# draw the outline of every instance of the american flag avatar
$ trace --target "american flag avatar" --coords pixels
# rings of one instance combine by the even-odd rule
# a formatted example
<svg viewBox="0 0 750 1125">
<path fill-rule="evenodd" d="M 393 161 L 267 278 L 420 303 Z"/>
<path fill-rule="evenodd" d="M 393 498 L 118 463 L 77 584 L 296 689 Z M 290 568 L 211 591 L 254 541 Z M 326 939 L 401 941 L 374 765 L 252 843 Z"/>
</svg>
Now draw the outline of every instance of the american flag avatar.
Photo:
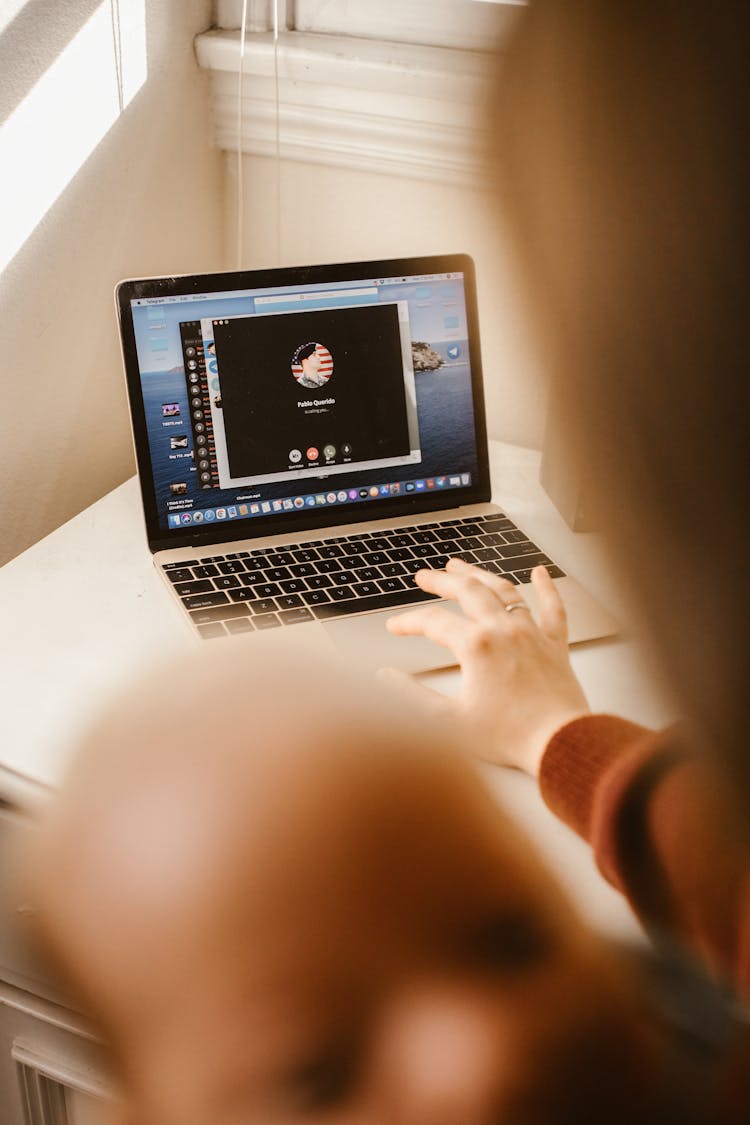
<svg viewBox="0 0 750 1125">
<path fill-rule="evenodd" d="M 326 384 L 333 374 L 333 358 L 329 350 L 322 344 L 318 342 L 307 342 L 296 349 L 292 358 L 291 370 L 294 377 L 300 385 L 309 388 L 319 388 Z"/>
</svg>

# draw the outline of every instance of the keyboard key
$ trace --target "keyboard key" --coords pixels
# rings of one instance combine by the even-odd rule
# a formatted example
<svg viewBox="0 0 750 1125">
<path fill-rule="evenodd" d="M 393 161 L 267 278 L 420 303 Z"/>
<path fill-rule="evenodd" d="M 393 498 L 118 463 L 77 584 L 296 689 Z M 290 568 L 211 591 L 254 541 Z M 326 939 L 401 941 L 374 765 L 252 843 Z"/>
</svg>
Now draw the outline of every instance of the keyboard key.
<svg viewBox="0 0 750 1125">
<path fill-rule="evenodd" d="M 359 597 L 368 597 L 380 593 L 378 586 L 373 582 L 356 582 L 351 588 L 353 593 Z"/>
<path fill-rule="evenodd" d="M 269 553 L 266 557 L 267 566 L 278 567 L 288 566 L 296 561 L 293 554 L 287 551 Z"/>
<path fill-rule="evenodd" d="M 509 543 L 522 542 L 528 538 L 524 532 L 516 529 L 509 529 L 504 532 L 504 540 Z"/>
<path fill-rule="evenodd" d="M 253 631 L 254 627 L 253 620 L 247 617 L 231 620 L 226 622 L 226 627 L 230 633 L 237 633 Z"/>
<path fill-rule="evenodd" d="M 405 569 L 401 562 L 389 562 L 380 567 L 381 574 L 386 577 L 393 577 L 405 573 Z"/>
<path fill-rule="evenodd" d="M 449 527 L 440 526 L 436 531 L 435 534 L 438 540 L 443 541 L 455 540 L 463 534 L 457 526 Z"/>
<path fill-rule="evenodd" d="M 558 566 L 553 564 L 547 567 L 551 577 L 556 578 L 561 578 L 566 576 L 566 572 Z"/>
<path fill-rule="evenodd" d="M 399 561 L 414 558 L 412 551 L 406 547 L 400 547 L 395 549 L 386 552 L 391 561 Z"/>
<path fill-rule="evenodd" d="M 313 549 L 305 548 L 300 548 L 298 549 L 293 549 L 292 553 L 295 561 L 298 563 L 307 563 L 315 561 L 319 558 L 317 551 Z"/>
<path fill-rule="evenodd" d="M 417 560 L 412 558 L 412 560 L 404 561 L 403 565 L 405 569 L 409 574 L 413 574 L 420 570 L 428 569 L 428 563 L 422 559 Z"/>
<path fill-rule="evenodd" d="M 354 595 L 352 594 L 350 586 L 345 585 L 343 586 L 337 586 L 333 587 L 329 590 L 329 594 L 332 600 L 339 601 L 351 599 Z"/>
<path fill-rule="evenodd" d="M 272 582 L 280 582 L 281 580 L 291 578 L 291 572 L 288 567 L 282 566 L 278 567 L 268 567 L 265 572 L 267 581 Z"/>
<path fill-rule="evenodd" d="M 356 598 L 337 602 L 333 601 L 323 606 L 316 606 L 313 611 L 316 618 L 323 620 L 349 614 L 389 608 L 395 608 L 406 605 L 418 603 L 422 601 L 433 600 L 434 596 L 418 588 L 413 590 L 402 590 L 367 598 Z"/>
<path fill-rule="evenodd" d="M 170 571 L 175 569 L 188 568 L 198 564 L 198 560 L 190 560 L 182 562 L 171 562 L 160 564 L 162 569 L 165 571 Z"/>
<path fill-rule="evenodd" d="M 421 544 L 435 542 L 437 538 L 436 532 L 429 530 L 421 530 L 414 533 L 413 536 L 415 543 Z"/>
<path fill-rule="evenodd" d="M 364 567 L 368 565 L 363 555 L 353 556 L 347 557 L 344 561 L 346 566 L 351 569 L 355 569 Z"/>
<path fill-rule="evenodd" d="M 260 583 L 254 587 L 260 599 L 271 598 L 282 592 L 280 586 L 274 583 Z"/>
<path fill-rule="evenodd" d="M 455 552 L 451 557 L 460 559 L 471 564 L 477 564 L 478 560 L 474 552 L 465 550 Z"/>
<path fill-rule="evenodd" d="M 536 555 L 524 555 L 511 559 L 505 559 L 501 560 L 506 571 L 511 572 L 516 572 L 520 570 L 530 570 L 539 565 L 548 565 L 549 559 L 543 554 Z"/>
<path fill-rule="evenodd" d="M 183 582 L 175 584 L 175 590 L 180 597 L 212 591 L 214 587 L 213 583 L 207 579 Z"/>
<path fill-rule="evenodd" d="M 513 543 L 506 546 L 496 548 L 500 557 L 507 558 L 541 553 L 539 547 L 532 542 L 524 540 L 524 541 Z"/>
<path fill-rule="evenodd" d="M 315 566 L 310 562 L 303 563 L 295 564 L 289 567 L 291 574 L 299 578 L 303 578 L 313 574 L 317 573 Z"/>
<path fill-rule="evenodd" d="M 225 556 L 217 555 L 213 556 L 206 557 L 201 561 L 204 563 L 218 563 L 224 561 Z"/>
<path fill-rule="evenodd" d="M 218 567 L 220 572 L 226 575 L 230 574 L 243 573 L 245 570 L 245 566 L 242 560 L 232 560 L 234 561 L 219 562 Z"/>
<path fill-rule="evenodd" d="M 462 536 L 479 536 L 485 529 L 477 522 L 474 519 L 469 522 L 463 523 L 462 528 Z"/>
<path fill-rule="evenodd" d="M 406 534 L 401 531 L 400 533 L 389 536 L 388 547 L 402 548 L 411 545 L 414 541 L 410 535 Z"/>
<path fill-rule="evenodd" d="M 253 623 L 255 628 L 260 630 L 272 628 L 276 627 L 280 627 L 281 623 L 278 617 L 275 613 L 267 613 L 258 616 L 253 619 Z"/>
<path fill-rule="evenodd" d="M 234 575 L 227 575 L 225 576 L 220 576 L 214 579 L 214 584 L 217 589 L 232 589 L 240 586 L 240 578 Z"/>
<path fill-rule="evenodd" d="M 251 607 L 254 614 L 264 615 L 276 610 L 277 606 L 276 602 L 272 599 L 269 598 L 265 599 L 260 599 L 252 603 Z"/>
<path fill-rule="evenodd" d="M 348 585 L 358 580 L 357 579 L 355 573 L 352 571 L 340 571 L 342 572 L 337 572 L 330 577 L 334 585 Z"/>
<path fill-rule="evenodd" d="M 331 558 L 322 558 L 317 565 L 317 569 L 320 574 L 327 574 L 339 571 L 342 569 L 341 565 L 337 559 Z"/>
<path fill-rule="evenodd" d="M 363 553 L 366 548 L 360 536 L 357 536 L 353 541 L 344 543 L 342 546 L 343 554 L 346 556 L 355 556 Z"/>
<path fill-rule="evenodd" d="M 482 547 L 474 552 L 477 562 L 485 562 L 493 560 L 499 557 L 499 548 L 495 547 Z"/>
<path fill-rule="evenodd" d="M 203 639 L 213 639 L 218 637 L 227 636 L 224 627 L 221 623 L 211 623 L 211 624 L 198 625 L 197 630 Z"/>
<path fill-rule="evenodd" d="M 356 580 L 360 582 L 369 582 L 377 580 L 381 577 L 381 571 L 376 567 L 369 566 L 356 571 Z"/>
<path fill-rule="evenodd" d="M 431 543 L 417 543 L 412 549 L 413 555 L 418 558 L 423 558 L 438 554 L 438 549 Z"/>
<path fill-rule="evenodd" d="M 172 583 L 180 583 L 190 581 L 193 579 L 193 573 L 189 568 L 181 567 L 166 571 L 167 576 Z"/>
<path fill-rule="evenodd" d="M 403 590 L 405 587 L 404 583 L 399 577 L 392 577 L 379 580 L 377 584 L 382 592 L 390 592 L 398 590 Z"/>
<path fill-rule="evenodd" d="M 507 530 L 515 530 L 515 526 L 508 517 L 503 516 L 501 517 L 489 517 L 483 521 L 482 528 L 488 532 L 504 532 Z"/>
<path fill-rule="evenodd" d="M 302 606 L 303 604 L 301 597 L 297 594 L 279 595 L 276 600 L 280 609 L 293 609 Z"/>
<path fill-rule="evenodd" d="M 183 598 L 182 604 L 189 610 L 196 609 L 200 609 L 223 604 L 228 603 L 229 599 L 226 593 L 222 591 L 216 591 L 209 593 L 196 595 Z"/>
<path fill-rule="evenodd" d="M 240 576 L 239 576 L 243 585 L 254 587 L 266 583 L 265 572 L 260 570 L 259 570 L 246 573 Z"/>
<path fill-rule="evenodd" d="M 483 546 L 497 546 L 505 543 L 505 540 L 503 536 L 497 533 L 484 533 L 478 537 Z"/>
<path fill-rule="evenodd" d="M 306 582 L 301 579 L 288 579 L 279 583 L 281 589 L 285 594 L 294 595 L 308 588 Z"/>
<path fill-rule="evenodd" d="M 324 544 L 319 549 L 319 554 L 322 559 L 332 559 L 340 557 L 345 554 L 343 548 L 336 544 Z"/>
<path fill-rule="evenodd" d="M 249 611 L 247 606 L 240 604 L 229 604 L 231 605 L 220 606 L 192 611 L 190 615 L 196 625 L 211 622 L 241 617 L 247 617 Z"/>
<path fill-rule="evenodd" d="M 368 540 L 366 548 L 369 552 L 378 552 L 387 550 L 392 546 L 391 538 L 379 535 L 375 535 Z"/>
<path fill-rule="evenodd" d="M 482 568 L 492 573 L 498 574 L 506 580 L 514 584 L 519 584 L 518 580 L 514 574 L 504 571 L 502 561 L 500 560 L 495 560 L 482 564 Z"/>
<path fill-rule="evenodd" d="M 310 610 L 303 607 L 287 610 L 279 613 L 279 617 L 283 624 L 288 625 L 300 623 L 306 621 L 314 620 L 314 616 Z"/>
<path fill-rule="evenodd" d="M 311 590 L 301 594 L 302 600 L 309 605 L 316 605 L 324 603 L 330 600 L 327 590 L 321 589 L 316 590 Z"/>
<path fill-rule="evenodd" d="M 390 561 L 388 553 L 384 551 L 374 551 L 364 554 L 362 557 L 370 567 L 377 566 Z"/>
<path fill-rule="evenodd" d="M 198 565 L 193 568 L 193 573 L 196 578 L 207 578 L 217 576 L 219 573 L 217 566 L 212 564 L 205 565 Z"/>
<path fill-rule="evenodd" d="M 229 594 L 230 598 L 233 602 L 241 602 L 254 600 L 256 596 L 255 591 L 249 587 L 241 587 L 241 588 L 231 590 Z"/>
<path fill-rule="evenodd" d="M 257 572 L 263 570 L 267 564 L 264 558 L 260 557 L 252 557 L 244 560 L 244 564 L 247 571 Z"/>
<path fill-rule="evenodd" d="M 307 588 L 314 589 L 323 589 L 332 586 L 332 578 L 334 579 L 338 577 L 338 575 L 331 576 L 318 574 L 309 577 L 306 581 Z"/>
</svg>

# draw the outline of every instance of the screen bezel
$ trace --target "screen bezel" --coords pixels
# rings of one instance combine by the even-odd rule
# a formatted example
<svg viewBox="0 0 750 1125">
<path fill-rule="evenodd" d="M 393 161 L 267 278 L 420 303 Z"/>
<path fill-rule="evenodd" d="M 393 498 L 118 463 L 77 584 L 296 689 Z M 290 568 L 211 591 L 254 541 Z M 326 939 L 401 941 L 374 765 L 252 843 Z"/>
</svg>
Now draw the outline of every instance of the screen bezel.
<svg viewBox="0 0 750 1125">
<path fill-rule="evenodd" d="M 115 294 L 136 459 L 149 547 L 152 552 L 173 548 L 202 546 L 242 540 L 252 540 L 324 527 L 361 523 L 489 501 L 491 491 L 479 335 L 474 261 L 468 254 L 445 255 L 194 275 L 125 280 L 116 285 Z M 337 506 L 333 519 L 331 509 L 308 509 L 205 526 L 166 531 L 160 527 L 132 312 L 130 302 L 139 299 L 291 285 L 349 281 L 379 277 L 405 277 L 461 271 L 464 281 L 477 461 L 477 477 L 469 486 L 438 493 L 405 494 L 397 499 Z"/>
</svg>

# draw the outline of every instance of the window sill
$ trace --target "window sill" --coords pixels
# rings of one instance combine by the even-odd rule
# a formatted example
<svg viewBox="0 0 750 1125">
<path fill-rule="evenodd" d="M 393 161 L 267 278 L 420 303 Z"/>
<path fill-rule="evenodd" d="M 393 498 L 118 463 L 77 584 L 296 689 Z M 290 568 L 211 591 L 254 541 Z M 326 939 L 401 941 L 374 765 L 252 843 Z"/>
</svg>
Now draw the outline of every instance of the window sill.
<svg viewBox="0 0 750 1125">
<path fill-rule="evenodd" d="M 247 35 L 243 68 L 243 92 L 239 142 L 244 153 L 268 156 L 277 153 L 275 55 L 277 59 L 279 102 L 278 152 L 281 158 L 463 185 L 477 185 L 483 178 L 482 152 L 483 148 L 482 107 L 486 98 L 494 56 L 480 52 L 298 32 L 282 32 L 276 52 L 272 32 Z M 196 37 L 196 52 L 200 66 L 210 72 L 214 140 L 221 149 L 236 150 L 238 142 L 237 93 L 239 62 L 239 32 L 214 29 Z"/>
</svg>

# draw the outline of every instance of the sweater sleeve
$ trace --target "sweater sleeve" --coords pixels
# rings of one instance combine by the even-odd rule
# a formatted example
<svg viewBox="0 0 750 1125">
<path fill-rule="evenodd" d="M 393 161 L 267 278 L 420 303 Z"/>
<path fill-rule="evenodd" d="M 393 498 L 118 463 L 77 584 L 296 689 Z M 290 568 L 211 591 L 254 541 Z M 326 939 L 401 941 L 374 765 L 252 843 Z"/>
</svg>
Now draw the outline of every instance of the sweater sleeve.
<svg viewBox="0 0 750 1125">
<path fill-rule="evenodd" d="M 656 733 L 614 716 L 598 715 L 582 717 L 564 726 L 550 741 L 541 763 L 540 786 L 543 799 L 553 812 L 591 844 L 597 864 L 604 876 L 625 895 L 643 923 L 670 929 L 687 942 L 715 973 L 730 980 L 746 997 L 750 995 L 750 883 L 744 856 L 728 826 L 726 803 L 719 794 L 718 782 L 709 764 L 690 755 L 681 745 L 677 727 Z"/>
</svg>

